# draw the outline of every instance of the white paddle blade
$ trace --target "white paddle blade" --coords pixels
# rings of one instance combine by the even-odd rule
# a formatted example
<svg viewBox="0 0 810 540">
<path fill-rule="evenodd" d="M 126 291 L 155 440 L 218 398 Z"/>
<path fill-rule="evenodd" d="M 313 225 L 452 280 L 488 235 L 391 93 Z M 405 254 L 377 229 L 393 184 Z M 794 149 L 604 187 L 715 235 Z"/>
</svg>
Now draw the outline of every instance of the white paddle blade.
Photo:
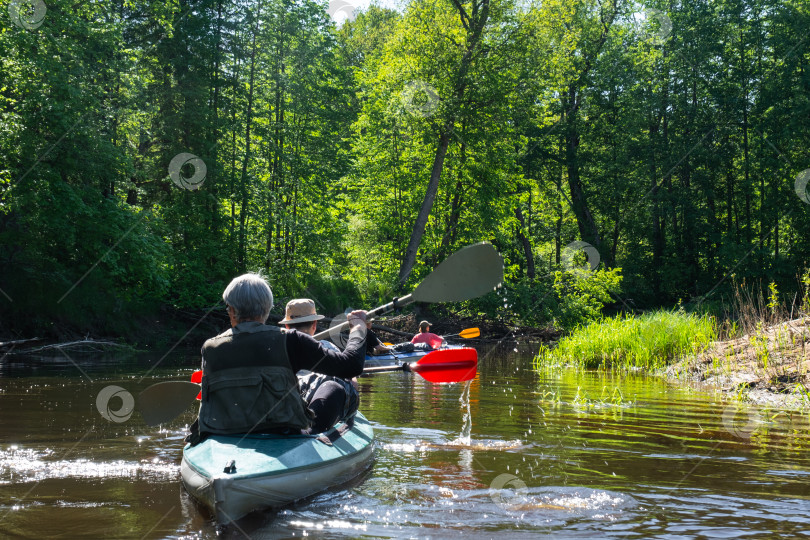
<svg viewBox="0 0 810 540">
<path fill-rule="evenodd" d="M 443 261 L 420 284 L 413 293 L 413 297 L 417 301 L 430 303 L 463 301 L 479 297 L 491 291 L 503 282 L 503 259 L 491 243 L 483 242 L 462 248 Z"/>
</svg>

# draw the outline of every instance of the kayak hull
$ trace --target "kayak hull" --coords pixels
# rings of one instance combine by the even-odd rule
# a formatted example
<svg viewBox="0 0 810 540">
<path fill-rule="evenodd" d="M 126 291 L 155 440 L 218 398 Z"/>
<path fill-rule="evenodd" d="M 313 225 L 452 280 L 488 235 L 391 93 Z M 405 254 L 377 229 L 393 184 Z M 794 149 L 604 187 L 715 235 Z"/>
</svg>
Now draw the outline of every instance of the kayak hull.
<svg viewBox="0 0 810 540">
<path fill-rule="evenodd" d="M 252 511 L 281 507 L 352 479 L 369 467 L 373 456 L 373 430 L 365 417 L 358 412 L 352 427 L 340 423 L 331 430 L 319 436 L 293 436 L 263 435 L 211 436 L 194 447 L 188 446 L 184 449 L 181 467 L 181 478 L 186 490 L 213 513 L 220 524 L 225 524 L 239 519 Z M 235 467 L 235 472 L 224 472 L 231 460 Z"/>
<path fill-rule="evenodd" d="M 377 355 L 366 355 L 365 362 L 365 366 L 384 366 L 415 362 L 428 354 L 438 351 L 461 349 L 466 347 L 452 345 L 441 349 L 429 350 L 418 350 L 408 353 L 400 353 L 392 354 L 388 353 Z"/>
</svg>

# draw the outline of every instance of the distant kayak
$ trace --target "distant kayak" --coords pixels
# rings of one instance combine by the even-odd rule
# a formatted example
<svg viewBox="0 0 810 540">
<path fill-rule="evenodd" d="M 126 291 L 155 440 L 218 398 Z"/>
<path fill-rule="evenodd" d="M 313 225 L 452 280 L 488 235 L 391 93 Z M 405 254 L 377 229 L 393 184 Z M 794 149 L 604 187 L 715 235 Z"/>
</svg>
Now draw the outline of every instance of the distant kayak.
<svg viewBox="0 0 810 540">
<path fill-rule="evenodd" d="M 351 480 L 370 466 L 373 450 L 373 430 L 367 419 L 358 411 L 352 426 L 340 422 L 332 429 L 318 436 L 295 435 L 289 436 L 257 434 L 253 435 L 211 436 L 197 445 L 184 447 L 181 469 L 182 482 L 191 495 L 215 514 L 218 523 L 225 524 L 239 519 L 252 511 L 280 507 Z"/>
<path fill-rule="evenodd" d="M 451 345 L 438 349 L 417 349 L 410 352 L 396 352 L 377 355 L 366 355 L 365 364 L 367 366 L 392 365 L 397 364 L 414 362 L 432 352 L 439 352 L 447 350 L 456 350 L 466 348 L 459 345 Z"/>
</svg>

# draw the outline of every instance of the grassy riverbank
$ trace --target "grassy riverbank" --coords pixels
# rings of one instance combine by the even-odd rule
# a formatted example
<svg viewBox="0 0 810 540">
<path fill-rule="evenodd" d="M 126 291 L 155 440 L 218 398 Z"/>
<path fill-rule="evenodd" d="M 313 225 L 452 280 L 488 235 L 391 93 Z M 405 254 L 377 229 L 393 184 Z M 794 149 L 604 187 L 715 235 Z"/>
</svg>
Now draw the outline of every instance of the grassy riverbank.
<svg viewBox="0 0 810 540">
<path fill-rule="evenodd" d="M 810 359 L 810 318 L 802 317 L 780 322 L 767 321 L 754 324 L 730 324 L 726 320 L 719 326 L 713 317 L 674 311 L 659 311 L 638 316 L 609 318 L 578 328 L 553 347 L 543 347 L 536 360 L 537 366 L 556 365 L 571 365 L 588 369 L 603 368 L 647 371 L 684 381 L 711 384 L 737 399 L 786 408 L 810 408 Z"/>
<path fill-rule="evenodd" d="M 610 317 L 578 328 L 557 343 L 556 347 L 541 349 L 537 361 L 542 364 L 551 363 L 573 365 L 589 369 L 604 367 L 634 369 L 657 370 L 686 355 L 694 355 L 704 350 L 716 337 L 715 324 L 711 317 L 685 313 L 681 311 L 656 311 L 636 317 Z"/>
</svg>

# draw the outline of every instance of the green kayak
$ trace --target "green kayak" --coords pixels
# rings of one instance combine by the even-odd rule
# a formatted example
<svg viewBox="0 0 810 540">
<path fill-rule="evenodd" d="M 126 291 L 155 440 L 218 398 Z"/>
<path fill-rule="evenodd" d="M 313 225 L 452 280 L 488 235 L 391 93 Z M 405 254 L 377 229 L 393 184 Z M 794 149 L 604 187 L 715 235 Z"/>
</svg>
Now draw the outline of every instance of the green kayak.
<svg viewBox="0 0 810 540">
<path fill-rule="evenodd" d="M 182 482 L 191 495 L 214 513 L 218 522 L 224 524 L 234 521 L 255 510 L 280 507 L 350 480 L 368 468 L 371 462 L 373 447 L 373 430 L 367 419 L 358 411 L 351 426 L 340 423 L 326 433 L 316 436 L 244 435 L 232 436 L 211 436 L 193 447 L 188 445 L 184 448 L 181 469 Z"/>
</svg>

